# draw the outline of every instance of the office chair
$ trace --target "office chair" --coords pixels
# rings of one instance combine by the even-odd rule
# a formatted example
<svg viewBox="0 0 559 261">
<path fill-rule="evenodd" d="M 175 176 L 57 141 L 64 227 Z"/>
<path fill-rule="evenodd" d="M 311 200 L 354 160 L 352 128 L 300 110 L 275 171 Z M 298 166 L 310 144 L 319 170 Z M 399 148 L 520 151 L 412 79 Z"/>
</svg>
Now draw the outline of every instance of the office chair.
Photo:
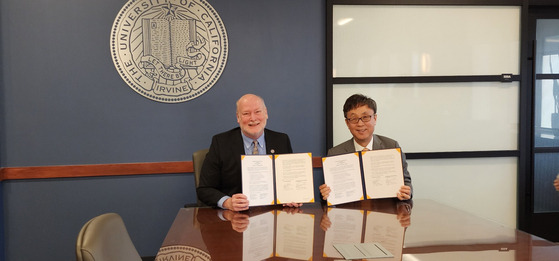
<svg viewBox="0 0 559 261">
<path fill-rule="evenodd" d="M 207 149 L 205 149 L 199 150 L 193 153 L 192 157 L 193 161 L 193 165 L 195 177 L 195 181 L 196 189 L 199 185 L 199 179 L 201 171 L 202 166 L 206 156 L 209 151 L 208 147 Z"/>
<path fill-rule="evenodd" d="M 200 176 L 202 166 L 206 156 L 209 150 L 209 148 L 205 148 L 207 149 L 202 149 L 197 151 L 193 153 L 192 157 L 193 163 L 195 181 L 195 185 L 198 189 Z M 197 206 L 205 206 L 204 202 L 203 204 L 198 198 L 197 200 Z M 191 206 L 188 204 L 184 206 L 186 207 Z"/>
<path fill-rule="evenodd" d="M 86 223 L 79 232 L 76 244 L 76 261 L 141 261 L 142 259 L 133 244 L 122 219 L 117 213 L 107 213 L 93 218 Z"/>
</svg>

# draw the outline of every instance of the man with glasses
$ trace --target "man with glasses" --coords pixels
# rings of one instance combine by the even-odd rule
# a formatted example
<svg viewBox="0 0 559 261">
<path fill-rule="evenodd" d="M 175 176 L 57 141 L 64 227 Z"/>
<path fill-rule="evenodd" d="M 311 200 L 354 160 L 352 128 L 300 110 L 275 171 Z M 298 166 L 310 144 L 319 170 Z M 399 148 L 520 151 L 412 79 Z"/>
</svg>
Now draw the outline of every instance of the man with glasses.
<svg viewBox="0 0 559 261">
<path fill-rule="evenodd" d="M 374 134 L 374 130 L 377 120 L 377 106 L 374 100 L 366 96 L 359 94 L 354 94 L 347 99 L 344 105 L 343 110 L 346 124 L 351 133 L 354 137 L 328 150 L 328 156 L 350 153 L 357 151 L 386 149 L 395 148 L 400 148 L 398 142 L 392 139 L 382 136 Z M 411 178 L 407 168 L 407 164 L 404 153 L 402 153 L 402 161 L 404 180 L 404 185 L 395 194 L 399 200 L 408 200 L 412 198 L 412 189 Z M 326 199 L 331 191 L 327 184 L 323 184 L 319 188 L 324 199 Z"/>
</svg>

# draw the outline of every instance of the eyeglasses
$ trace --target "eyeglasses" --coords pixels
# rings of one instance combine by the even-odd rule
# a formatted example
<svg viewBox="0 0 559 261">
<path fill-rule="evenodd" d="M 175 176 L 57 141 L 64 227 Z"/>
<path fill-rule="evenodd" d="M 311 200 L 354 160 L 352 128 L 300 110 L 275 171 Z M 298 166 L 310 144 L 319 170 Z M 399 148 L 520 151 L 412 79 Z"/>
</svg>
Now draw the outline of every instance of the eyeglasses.
<svg viewBox="0 0 559 261">
<path fill-rule="evenodd" d="M 366 115 L 359 118 L 346 118 L 346 122 L 347 121 L 352 124 L 357 124 L 359 121 L 360 120 L 365 123 L 371 121 L 373 115 Z"/>
</svg>

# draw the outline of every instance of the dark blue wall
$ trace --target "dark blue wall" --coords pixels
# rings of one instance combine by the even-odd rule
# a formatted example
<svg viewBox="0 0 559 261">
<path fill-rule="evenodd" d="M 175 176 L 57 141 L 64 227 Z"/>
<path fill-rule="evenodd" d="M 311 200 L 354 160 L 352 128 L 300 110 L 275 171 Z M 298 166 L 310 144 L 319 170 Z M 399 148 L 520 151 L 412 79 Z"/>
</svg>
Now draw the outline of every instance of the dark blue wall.
<svg viewBox="0 0 559 261">
<path fill-rule="evenodd" d="M 3 2 L 0 2 L 0 167 L 4 165 L 3 160 L 5 152 L 3 144 L 5 144 L 6 139 L 4 133 L 4 122 L 5 117 L 4 108 L 5 100 L 4 95 L 3 58 L 3 26 L 4 22 L 3 17 Z M 4 207 L 3 184 L 0 180 L 0 260 L 4 260 L 5 254 L 5 247 L 4 218 Z"/>
<path fill-rule="evenodd" d="M 1 33 L 2 101 L 0 139 L 0 163 L 2 167 L 174 161 L 189 161 L 194 151 L 207 147 L 213 134 L 236 127 L 234 102 L 244 93 L 257 93 L 265 99 L 269 112 L 268 128 L 289 133 L 295 152 L 312 152 L 315 157 L 325 155 L 325 0 L 209 0 L 225 24 L 229 41 L 229 56 L 226 68 L 217 84 L 205 94 L 191 101 L 178 104 L 165 104 L 149 100 L 134 92 L 119 76 L 110 57 L 109 40 L 112 23 L 126 1 L 104 0 L 93 1 L 75 0 L 1 0 Z M 91 217 L 106 212 L 117 212 L 123 217 L 133 240 L 141 255 L 155 255 L 179 208 L 185 203 L 195 203 L 194 181 L 191 173 L 116 177 L 3 181 L 0 187 L 3 199 L 5 260 L 73 260 L 75 240 L 81 226 Z"/>
</svg>

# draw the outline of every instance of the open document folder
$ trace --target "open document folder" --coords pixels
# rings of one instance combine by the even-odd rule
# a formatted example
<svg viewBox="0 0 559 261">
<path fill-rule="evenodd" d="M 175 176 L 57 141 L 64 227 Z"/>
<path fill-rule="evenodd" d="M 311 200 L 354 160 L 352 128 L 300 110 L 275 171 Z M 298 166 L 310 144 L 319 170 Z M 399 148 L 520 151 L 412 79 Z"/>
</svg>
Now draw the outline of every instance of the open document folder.
<svg viewBox="0 0 559 261">
<path fill-rule="evenodd" d="M 290 154 L 258 155 L 244 155 L 241 157 L 242 171 L 242 191 L 248 198 L 249 202 L 249 206 L 254 206 L 271 205 L 289 203 L 305 203 L 314 202 L 314 189 L 313 180 L 312 157 L 312 153 L 294 153 Z"/>
<path fill-rule="evenodd" d="M 310 214 L 296 213 L 291 213 L 275 210 L 256 216 L 250 217 L 250 221 L 248 227 L 243 233 L 243 260 L 264 260 L 271 257 L 279 257 L 297 260 L 312 260 L 313 253 L 314 231 L 314 215 Z"/>
<path fill-rule="evenodd" d="M 323 170 L 325 183 L 330 187 L 331 191 L 327 201 L 328 205 L 334 205 L 367 199 L 396 197 L 399 190 L 404 183 L 401 150 L 398 148 L 349 153 L 335 156 L 323 157 Z"/>
<path fill-rule="evenodd" d="M 401 261 L 405 230 L 398 219 L 396 214 L 378 212 L 374 211 L 367 211 L 356 209 L 328 208 L 327 216 L 331 224 L 325 234 L 323 256 L 330 258 L 344 258 L 348 259 L 359 258 L 378 258 L 382 257 L 384 261 Z M 371 244 L 375 244 L 374 251 L 366 251 L 361 254 L 368 253 L 367 257 L 362 257 L 350 256 L 350 253 L 363 246 L 368 246 L 364 249 L 370 249 Z"/>
</svg>

